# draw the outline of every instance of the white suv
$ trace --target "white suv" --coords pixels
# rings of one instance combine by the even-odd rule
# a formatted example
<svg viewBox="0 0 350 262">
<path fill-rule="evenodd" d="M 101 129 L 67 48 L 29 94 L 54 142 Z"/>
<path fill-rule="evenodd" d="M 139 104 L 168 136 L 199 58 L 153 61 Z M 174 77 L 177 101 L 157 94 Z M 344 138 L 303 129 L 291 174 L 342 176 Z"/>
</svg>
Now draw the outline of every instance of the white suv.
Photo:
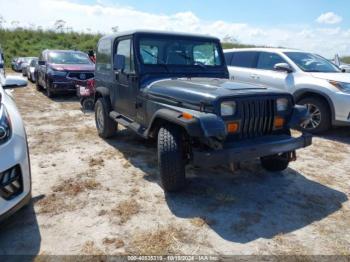
<svg viewBox="0 0 350 262">
<path fill-rule="evenodd" d="M 28 83 L 25 79 L 16 77 L 9 77 L 5 78 L 3 74 L 0 73 L 0 221 L 7 217 L 28 203 L 31 198 L 31 176 L 27 140 L 24 125 L 18 110 L 12 97 L 3 89 L 24 86 Z"/>
<path fill-rule="evenodd" d="M 302 128 L 312 133 L 317 133 L 322 132 L 328 129 L 332 126 L 350 126 L 350 74 L 344 72 L 335 65 L 324 58 L 316 54 L 288 49 L 256 48 L 238 49 L 225 50 L 225 57 L 228 67 L 231 80 L 235 81 L 253 83 L 273 87 L 287 91 L 294 95 L 295 99 L 298 104 L 306 105 L 310 113 L 310 120 L 303 124 Z"/>
</svg>

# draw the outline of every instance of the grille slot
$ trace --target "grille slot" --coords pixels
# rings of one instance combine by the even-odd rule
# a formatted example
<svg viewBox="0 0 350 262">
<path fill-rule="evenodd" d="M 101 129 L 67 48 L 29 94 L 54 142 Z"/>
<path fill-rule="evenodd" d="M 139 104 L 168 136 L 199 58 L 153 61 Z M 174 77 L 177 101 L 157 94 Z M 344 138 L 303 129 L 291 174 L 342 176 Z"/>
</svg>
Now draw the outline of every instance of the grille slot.
<svg viewBox="0 0 350 262">
<path fill-rule="evenodd" d="M 267 135 L 271 134 L 273 130 L 273 123 L 275 115 L 275 99 L 266 98 L 264 99 L 259 99 L 251 100 L 253 99 L 246 100 L 242 100 L 238 102 L 238 108 L 241 115 L 241 121 L 240 138 L 250 138 Z"/>
<path fill-rule="evenodd" d="M 83 81 L 94 78 L 94 73 L 90 72 L 69 72 L 67 76 L 67 77 L 75 80 L 79 80 Z"/>
<path fill-rule="evenodd" d="M 20 166 L 16 165 L 18 166 L 16 166 L 1 173 L 0 174 L 0 197 L 4 198 L 6 200 L 10 200 L 23 192 L 23 181 Z"/>
</svg>

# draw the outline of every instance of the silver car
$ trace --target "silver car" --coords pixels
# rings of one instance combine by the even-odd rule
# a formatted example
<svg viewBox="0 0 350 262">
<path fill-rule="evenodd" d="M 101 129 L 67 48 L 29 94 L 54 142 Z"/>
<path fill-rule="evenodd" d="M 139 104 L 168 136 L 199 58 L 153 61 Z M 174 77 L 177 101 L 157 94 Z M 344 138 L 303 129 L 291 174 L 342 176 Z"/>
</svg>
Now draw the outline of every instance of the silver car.
<svg viewBox="0 0 350 262">
<path fill-rule="evenodd" d="M 25 57 L 24 56 L 23 61 L 20 66 L 20 70 L 18 71 L 21 71 L 23 76 L 27 76 L 27 68 L 33 59 L 36 59 L 36 57 Z"/>
<path fill-rule="evenodd" d="M 25 71 L 25 75 L 27 76 L 28 80 L 32 81 L 30 82 L 34 82 L 36 81 L 35 76 L 35 70 L 38 64 L 38 58 L 35 58 L 31 59 L 30 63 L 26 66 Z"/>
<path fill-rule="evenodd" d="M 225 51 L 225 57 L 228 67 L 231 80 L 235 81 L 253 83 L 278 88 L 289 92 L 293 94 L 298 104 L 306 105 L 311 116 L 310 120 L 304 123 L 302 127 L 303 129 L 312 133 L 317 133 L 322 132 L 328 129 L 332 126 L 350 126 L 350 74 L 344 72 L 337 66 L 326 59 L 316 54 L 291 49 L 265 48 L 252 48 L 250 49 L 234 49 Z"/>
</svg>

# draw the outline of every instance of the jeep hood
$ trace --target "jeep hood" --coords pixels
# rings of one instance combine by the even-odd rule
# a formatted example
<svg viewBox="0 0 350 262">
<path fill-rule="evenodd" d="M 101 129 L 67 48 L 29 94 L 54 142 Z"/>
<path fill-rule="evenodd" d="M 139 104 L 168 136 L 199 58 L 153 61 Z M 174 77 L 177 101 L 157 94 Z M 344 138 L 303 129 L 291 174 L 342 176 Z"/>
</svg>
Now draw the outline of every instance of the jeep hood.
<svg viewBox="0 0 350 262">
<path fill-rule="evenodd" d="M 62 71 L 94 71 L 95 69 L 95 65 L 83 64 L 69 64 L 71 65 L 63 64 L 52 64 L 51 67 L 52 69 Z"/>
<path fill-rule="evenodd" d="M 238 82 L 233 82 L 226 79 L 200 78 L 184 79 L 186 78 L 180 78 L 178 79 L 165 79 L 153 82 L 145 88 L 145 92 L 151 96 L 171 100 L 171 101 L 184 102 L 191 104 L 201 104 L 199 103 L 211 104 L 217 99 L 229 97 L 262 95 L 281 94 L 285 94 L 287 93 L 275 89 L 262 86 Z"/>
<path fill-rule="evenodd" d="M 312 73 L 312 76 L 318 78 L 327 80 L 331 80 L 341 82 L 350 83 L 350 73 Z"/>
</svg>

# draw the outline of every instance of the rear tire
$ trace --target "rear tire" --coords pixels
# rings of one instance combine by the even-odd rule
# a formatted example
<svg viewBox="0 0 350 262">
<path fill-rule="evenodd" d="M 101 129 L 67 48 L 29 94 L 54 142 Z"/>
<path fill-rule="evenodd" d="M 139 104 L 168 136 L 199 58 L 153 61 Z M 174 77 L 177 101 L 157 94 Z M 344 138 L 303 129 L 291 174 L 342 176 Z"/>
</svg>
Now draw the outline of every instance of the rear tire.
<svg viewBox="0 0 350 262">
<path fill-rule="evenodd" d="M 277 172 L 282 171 L 288 168 L 289 162 L 288 153 L 284 153 L 282 154 L 274 155 L 270 156 L 262 157 L 260 159 L 262 167 L 268 171 L 273 172 Z"/>
<path fill-rule="evenodd" d="M 161 182 L 164 190 L 168 192 L 174 192 L 179 191 L 183 189 L 185 185 L 185 161 L 183 153 L 183 143 L 181 130 L 173 126 L 165 126 L 161 127 L 158 133 L 158 163 L 160 174 Z"/>
<path fill-rule="evenodd" d="M 82 100 L 81 104 L 83 109 L 85 110 L 92 111 L 94 108 L 94 99 L 92 98 L 86 98 Z"/>
<path fill-rule="evenodd" d="M 315 97 L 308 97 L 310 98 L 305 98 L 299 101 L 298 104 L 307 106 L 312 119 L 307 123 L 301 126 L 301 130 L 304 131 L 315 134 L 321 133 L 326 131 L 331 128 L 331 113 L 327 103 L 323 100 L 319 98 Z"/>
<path fill-rule="evenodd" d="M 95 106 L 95 121 L 97 130 L 100 137 L 106 139 L 114 135 L 117 131 L 117 123 L 110 118 L 109 116 L 110 108 L 107 104 L 104 98 L 99 98 L 96 103 Z"/>
</svg>

